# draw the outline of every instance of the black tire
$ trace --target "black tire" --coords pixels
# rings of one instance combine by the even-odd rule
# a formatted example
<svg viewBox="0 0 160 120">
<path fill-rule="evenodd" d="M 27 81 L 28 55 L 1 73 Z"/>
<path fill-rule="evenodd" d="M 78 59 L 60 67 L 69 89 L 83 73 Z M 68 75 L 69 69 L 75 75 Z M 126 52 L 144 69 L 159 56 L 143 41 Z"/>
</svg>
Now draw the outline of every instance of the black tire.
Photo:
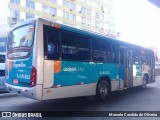
<svg viewBox="0 0 160 120">
<path fill-rule="evenodd" d="M 105 80 L 101 80 L 97 85 L 96 94 L 96 100 L 98 100 L 102 101 L 106 100 L 110 92 L 110 87 L 109 83 Z"/>
<path fill-rule="evenodd" d="M 145 76 L 143 76 L 142 84 L 142 88 L 146 89 L 145 88 L 147 87 L 147 77 Z"/>
</svg>

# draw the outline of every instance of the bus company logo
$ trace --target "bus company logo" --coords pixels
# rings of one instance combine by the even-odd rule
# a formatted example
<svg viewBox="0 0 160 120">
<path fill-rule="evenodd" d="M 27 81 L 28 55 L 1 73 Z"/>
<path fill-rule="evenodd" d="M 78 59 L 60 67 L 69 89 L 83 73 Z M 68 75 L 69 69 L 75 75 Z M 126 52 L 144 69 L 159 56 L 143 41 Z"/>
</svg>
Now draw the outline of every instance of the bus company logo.
<svg viewBox="0 0 160 120">
<path fill-rule="evenodd" d="M 16 68 L 22 67 L 26 67 L 26 63 L 25 65 L 22 61 L 20 64 L 15 64 L 15 63 L 12 65 Z"/>
<path fill-rule="evenodd" d="M 68 72 L 75 71 L 84 71 L 84 68 L 78 68 L 70 67 L 67 67 L 63 68 L 63 71 L 70 71 Z"/>
<path fill-rule="evenodd" d="M 2 117 L 11 117 L 11 112 L 2 112 Z"/>
</svg>

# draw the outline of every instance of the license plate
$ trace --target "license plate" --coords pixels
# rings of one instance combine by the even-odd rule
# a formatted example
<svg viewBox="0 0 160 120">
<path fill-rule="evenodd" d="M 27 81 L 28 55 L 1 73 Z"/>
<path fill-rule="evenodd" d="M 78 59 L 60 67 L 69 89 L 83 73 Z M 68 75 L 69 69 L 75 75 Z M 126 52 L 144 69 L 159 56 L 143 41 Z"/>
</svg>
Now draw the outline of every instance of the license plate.
<svg viewBox="0 0 160 120">
<path fill-rule="evenodd" d="M 13 79 L 13 83 L 16 84 L 18 84 L 18 80 L 17 79 Z"/>
</svg>

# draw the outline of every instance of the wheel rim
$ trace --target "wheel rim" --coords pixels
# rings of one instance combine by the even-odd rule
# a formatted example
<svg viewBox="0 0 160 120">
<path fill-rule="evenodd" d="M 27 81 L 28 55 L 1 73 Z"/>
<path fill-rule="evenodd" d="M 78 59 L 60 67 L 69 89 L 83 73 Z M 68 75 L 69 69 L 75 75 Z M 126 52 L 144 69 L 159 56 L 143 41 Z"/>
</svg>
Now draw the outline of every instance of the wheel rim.
<svg viewBox="0 0 160 120">
<path fill-rule="evenodd" d="M 101 98 L 104 99 L 106 98 L 108 92 L 107 85 L 105 84 L 101 84 L 100 87 L 99 91 L 100 95 Z"/>
</svg>

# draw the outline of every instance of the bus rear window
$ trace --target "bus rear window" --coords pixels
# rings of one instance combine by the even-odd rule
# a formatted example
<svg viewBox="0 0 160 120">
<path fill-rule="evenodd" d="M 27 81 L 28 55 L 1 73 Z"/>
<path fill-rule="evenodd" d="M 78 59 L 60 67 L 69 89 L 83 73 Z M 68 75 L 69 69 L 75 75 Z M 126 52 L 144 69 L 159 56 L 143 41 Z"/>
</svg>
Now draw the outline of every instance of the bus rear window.
<svg viewBox="0 0 160 120">
<path fill-rule="evenodd" d="M 29 24 L 18 28 L 14 30 L 8 34 L 8 40 L 7 49 L 9 50 L 20 47 L 31 47 L 33 43 L 34 26 L 33 24 Z"/>
</svg>

